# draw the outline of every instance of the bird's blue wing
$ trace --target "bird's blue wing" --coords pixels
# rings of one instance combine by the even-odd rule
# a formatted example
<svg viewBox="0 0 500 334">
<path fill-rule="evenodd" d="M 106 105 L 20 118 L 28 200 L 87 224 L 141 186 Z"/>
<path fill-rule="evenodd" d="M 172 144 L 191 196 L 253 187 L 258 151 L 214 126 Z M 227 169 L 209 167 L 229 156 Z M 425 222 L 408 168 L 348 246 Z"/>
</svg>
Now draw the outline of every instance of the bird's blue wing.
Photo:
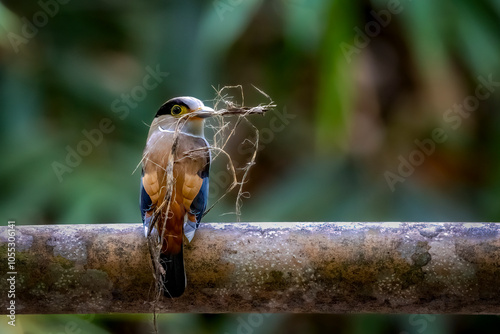
<svg viewBox="0 0 500 334">
<path fill-rule="evenodd" d="M 210 164 L 208 163 L 198 174 L 202 180 L 202 184 L 198 193 L 191 204 L 190 209 L 190 213 L 196 216 L 196 223 L 192 222 L 188 219 L 184 227 L 184 233 L 189 241 L 191 241 L 197 228 L 198 228 L 206 208 L 208 200 L 209 186 L 209 172 Z"/>
<path fill-rule="evenodd" d="M 140 191 L 140 199 L 141 219 L 142 219 L 145 232 L 146 237 L 147 236 L 149 229 L 149 228 L 151 221 L 151 217 L 146 217 L 146 212 L 150 211 L 152 208 L 152 201 L 149 195 L 146 191 L 143 185 L 144 170 L 143 172 L 143 169 L 141 174 Z"/>
</svg>

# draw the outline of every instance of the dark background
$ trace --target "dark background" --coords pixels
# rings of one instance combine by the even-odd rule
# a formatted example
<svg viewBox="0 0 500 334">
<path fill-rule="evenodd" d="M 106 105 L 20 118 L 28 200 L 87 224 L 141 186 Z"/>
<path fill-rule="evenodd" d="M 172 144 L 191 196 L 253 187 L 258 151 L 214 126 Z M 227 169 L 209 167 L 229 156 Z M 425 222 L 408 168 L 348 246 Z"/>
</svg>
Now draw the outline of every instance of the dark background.
<svg viewBox="0 0 500 334">
<path fill-rule="evenodd" d="M 499 221 L 500 170 L 500 86 L 491 85 L 488 97 L 480 101 L 472 97 L 483 80 L 500 82 L 500 2 L 495 0 L 457 1 L 402 1 L 257 0 L 175 1 L 76 1 L 2 1 L 0 5 L 0 64 L 1 212 L 4 220 L 15 219 L 18 224 L 58 224 L 139 222 L 138 197 L 139 171 L 134 171 L 140 160 L 149 124 L 158 107 L 171 96 L 193 95 L 213 107 L 214 87 L 243 84 L 247 106 L 268 101 L 250 86 L 254 84 L 272 97 L 278 108 L 264 117 L 252 117 L 252 121 L 261 131 L 260 151 L 245 188 L 252 196 L 243 202 L 242 221 Z M 498 316 L 277 315 L 263 318 L 251 333 L 321 333 L 326 330 L 342 333 L 497 333 L 500 323 Z M 21 316 L 19 333 L 130 333 L 151 331 L 151 315 L 113 315 Z M 204 315 L 177 314 L 159 316 L 160 328 L 171 333 L 236 333 L 250 315 Z M 77 149 L 86 138 L 83 132 L 98 129 L 103 119 L 109 119 L 114 129 L 88 148 L 85 156 L 58 176 L 54 169 L 66 164 L 68 151 Z M 242 126 L 228 148 L 236 164 L 242 166 L 248 158 L 248 148 L 240 142 L 253 135 L 249 127 Z M 214 202 L 228 185 L 223 158 L 212 166 L 210 202 Z M 204 221 L 235 221 L 235 215 L 221 215 L 234 211 L 235 194 L 230 195 L 207 216 Z M 154 89 L 143 89 L 148 68 L 168 72 Z M 445 140 L 432 140 L 435 129 L 442 129 Z M 387 174 L 400 177 L 391 189 Z M 128 93 L 133 99 L 129 106 L 120 100 Z M 464 102 L 470 111 L 456 112 Z M 426 143 L 427 154 L 415 142 Z"/>
</svg>

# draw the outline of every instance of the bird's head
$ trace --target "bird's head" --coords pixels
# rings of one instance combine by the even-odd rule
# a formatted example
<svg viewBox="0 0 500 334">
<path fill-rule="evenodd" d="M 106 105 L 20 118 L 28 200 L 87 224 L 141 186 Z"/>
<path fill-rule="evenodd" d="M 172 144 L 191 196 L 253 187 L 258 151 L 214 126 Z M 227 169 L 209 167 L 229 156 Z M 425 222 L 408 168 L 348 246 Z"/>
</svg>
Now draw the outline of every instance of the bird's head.
<svg viewBox="0 0 500 334">
<path fill-rule="evenodd" d="M 213 109 L 204 105 L 203 102 L 196 98 L 186 96 L 173 98 L 165 102 L 159 109 L 152 124 L 157 124 L 164 130 L 173 131 L 177 125 L 178 121 L 181 120 L 185 122 L 180 131 L 193 135 L 203 137 L 204 119 L 211 116 L 214 111 Z"/>
</svg>

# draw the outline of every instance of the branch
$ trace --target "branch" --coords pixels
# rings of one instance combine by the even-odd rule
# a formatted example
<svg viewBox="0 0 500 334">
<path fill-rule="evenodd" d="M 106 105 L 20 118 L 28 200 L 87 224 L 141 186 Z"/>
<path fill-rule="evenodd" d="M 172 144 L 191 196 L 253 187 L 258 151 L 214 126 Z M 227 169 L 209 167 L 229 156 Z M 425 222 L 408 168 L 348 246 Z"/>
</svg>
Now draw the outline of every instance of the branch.
<svg viewBox="0 0 500 334">
<path fill-rule="evenodd" d="M 185 258 L 188 286 L 182 298 L 171 300 L 162 297 L 157 306 L 157 312 L 288 312 L 311 313 L 435 313 L 500 314 L 500 225 L 492 223 L 240 223 L 236 224 L 202 224 L 192 243 L 185 247 Z M 151 262 L 142 226 L 138 224 L 109 225 L 16 226 L 16 314 L 138 312 L 153 312 L 154 284 L 150 266 Z M 0 227 L 1 268 L 3 273 L 7 273 L 7 227 Z M 5 315 L 8 299 L 0 298 L 0 308 Z M 9 290 L 4 276 L 0 284 L 3 292 Z"/>
</svg>

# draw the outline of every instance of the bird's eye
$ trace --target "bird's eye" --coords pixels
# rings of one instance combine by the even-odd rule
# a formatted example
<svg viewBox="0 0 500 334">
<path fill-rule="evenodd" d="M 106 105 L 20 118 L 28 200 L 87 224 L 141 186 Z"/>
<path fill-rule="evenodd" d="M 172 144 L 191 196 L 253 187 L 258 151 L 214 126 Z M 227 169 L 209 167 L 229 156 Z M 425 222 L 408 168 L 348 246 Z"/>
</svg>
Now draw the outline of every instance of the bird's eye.
<svg viewBox="0 0 500 334">
<path fill-rule="evenodd" d="M 174 115 L 179 115 L 182 111 L 182 107 L 178 105 L 174 105 L 171 110 L 171 114 Z"/>
</svg>

